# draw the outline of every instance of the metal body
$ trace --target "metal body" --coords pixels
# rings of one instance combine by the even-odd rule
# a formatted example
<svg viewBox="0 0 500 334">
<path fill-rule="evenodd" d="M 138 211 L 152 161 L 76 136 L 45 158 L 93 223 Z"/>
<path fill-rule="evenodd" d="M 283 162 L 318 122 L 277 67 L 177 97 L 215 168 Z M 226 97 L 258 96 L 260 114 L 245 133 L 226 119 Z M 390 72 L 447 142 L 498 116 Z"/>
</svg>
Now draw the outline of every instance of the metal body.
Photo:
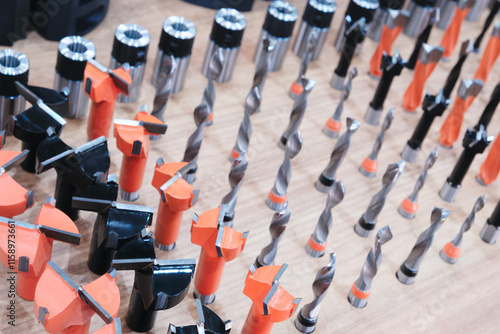
<svg viewBox="0 0 500 334">
<path fill-rule="evenodd" d="M 274 265 L 274 261 L 278 250 L 278 245 L 283 236 L 284 233 L 290 218 L 290 209 L 287 202 L 284 209 L 280 212 L 275 212 L 272 219 L 271 223 L 269 227 L 269 231 L 271 235 L 271 242 L 261 250 L 254 263 L 255 267 L 259 268 L 265 266 Z"/>
<path fill-rule="evenodd" d="M 491 215 L 487 220 L 480 234 L 481 239 L 485 242 L 489 244 L 495 244 L 497 239 L 500 234 L 500 201 L 499 201 Z"/>
<path fill-rule="evenodd" d="M 449 26 L 451 22 L 452 21 L 456 11 L 458 1 L 454 0 L 442 0 L 440 4 L 439 3 L 440 15 L 440 20 L 436 23 L 436 27 L 440 28 L 438 29 L 446 30 Z"/>
<path fill-rule="evenodd" d="M 421 34 L 422 32 L 428 24 L 433 14 L 434 10 L 434 6 L 435 0 L 418 0 L 416 1 L 412 1 L 408 9 L 410 13 L 408 21 L 406 25 L 403 29 L 403 32 L 408 36 L 413 38 Z"/>
<path fill-rule="evenodd" d="M 474 5 L 470 10 L 466 18 L 467 21 L 475 22 L 479 20 L 483 12 L 486 7 L 491 1 L 487 0 L 476 0 L 475 4 Z"/>
</svg>

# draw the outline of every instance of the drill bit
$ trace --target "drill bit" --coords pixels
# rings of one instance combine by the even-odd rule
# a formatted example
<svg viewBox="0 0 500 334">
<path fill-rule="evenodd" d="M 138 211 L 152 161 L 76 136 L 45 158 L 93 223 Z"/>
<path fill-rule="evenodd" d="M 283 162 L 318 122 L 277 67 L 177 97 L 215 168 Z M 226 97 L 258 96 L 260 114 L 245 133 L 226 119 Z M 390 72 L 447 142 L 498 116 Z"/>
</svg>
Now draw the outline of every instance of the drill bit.
<svg viewBox="0 0 500 334">
<path fill-rule="evenodd" d="M 415 217 L 418 206 L 418 194 L 424 185 L 427 178 L 428 171 L 434 164 L 438 157 L 438 145 L 431 151 L 424 165 L 424 167 L 415 184 L 412 193 L 406 198 L 402 202 L 398 210 L 399 214 L 403 217 L 407 219 L 412 219 Z"/>
<path fill-rule="evenodd" d="M 246 170 L 248 166 L 248 155 L 244 151 L 239 157 L 233 160 L 230 171 L 228 175 L 228 179 L 231 187 L 231 190 L 222 198 L 221 205 L 226 205 L 226 209 L 224 213 L 224 218 L 225 226 L 232 227 L 235 212 L 234 210 L 236 205 L 237 199 L 237 193 L 241 187 L 242 183 Z"/>
<path fill-rule="evenodd" d="M 463 234 L 469 230 L 474 222 L 475 218 L 475 213 L 481 210 L 484 206 L 486 202 L 486 195 L 478 197 L 475 203 L 472 210 L 469 214 L 461 227 L 460 231 L 454 238 L 451 242 L 447 243 L 440 252 L 440 256 L 444 261 L 448 263 L 453 264 L 457 262 L 461 252 L 461 246 Z"/>
<path fill-rule="evenodd" d="M 278 244 L 281 239 L 289 221 L 291 213 L 289 206 L 287 201 L 283 210 L 279 212 L 275 212 L 272 219 L 269 229 L 271 236 L 271 242 L 261 250 L 261 252 L 256 259 L 254 264 L 258 268 L 265 266 L 274 265 L 274 260 L 276 256 L 278 248 Z"/>
<path fill-rule="evenodd" d="M 318 321 L 321 304 L 332 282 L 335 273 L 336 265 L 336 255 L 333 251 L 330 255 L 330 260 L 327 265 L 321 268 L 317 273 L 312 286 L 314 295 L 313 301 L 303 306 L 294 322 L 296 329 L 303 333 L 311 333 L 315 330 L 317 321 Z"/>
<path fill-rule="evenodd" d="M 392 107 L 388 112 L 382 124 L 381 129 L 375 141 L 370 155 L 366 158 L 364 160 L 359 168 L 359 170 L 364 176 L 372 178 L 375 177 L 378 165 L 377 158 L 380 150 L 384 141 L 385 133 L 391 125 L 394 117 L 394 113 L 395 107 Z"/>
<path fill-rule="evenodd" d="M 345 193 L 345 189 L 343 181 L 336 181 L 330 189 L 327 198 L 326 205 L 317 223 L 315 230 L 309 239 L 305 249 L 307 253 L 313 257 L 320 257 L 324 255 L 328 237 L 332 224 L 332 217 L 331 210 L 343 200 Z"/>
<path fill-rule="evenodd" d="M 301 80 L 305 75 L 312 57 L 318 41 L 318 31 L 312 31 L 307 40 L 306 48 L 302 58 L 299 70 L 299 74 L 295 82 L 291 86 L 289 92 L 289 96 L 294 100 L 301 94 L 303 89 L 302 87 Z"/>
<path fill-rule="evenodd" d="M 404 161 L 400 160 L 399 162 L 389 165 L 383 177 L 382 182 L 383 187 L 378 193 L 373 196 L 367 209 L 354 227 L 354 231 L 360 236 L 365 238 L 369 236 L 375 227 L 377 219 L 385 204 L 386 199 L 389 193 L 395 185 L 400 175 L 404 169 Z"/>
<path fill-rule="evenodd" d="M 449 99 L 454 88 L 457 82 L 461 72 L 464 63 L 467 57 L 474 49 L 474 47 L 471 38 L 462 43 L 459 58 L 454 66 L 450 72 L 445 82 L 443 89 L 443 94 L 446 99 Z"/>
<path fill-rule="evenodd" d="M 352 286 L 348 294 L 348 300 L 351 304 L 353 306 L 357 308 L 364 308 L 367 304 L 367 300 L 371 291 L 372 280 L 377 273 L 382 261 L 382 253 L 381 246 L 392 239 L 393 236 L 389 226 L 385 226 L 378 231 L 376 236 L 374 245 L 367 256 L 359 277 Z"/>
<path fill-rule="evenodd" d="M 323 193 L 327 193 L 330 187 L 334 184 L 335 180 L 335 175 L 338 168 L 342 162 L 349 148 L 352 136 L 356 131 L 359 127 L 361 123 L 347 116 L 347 130 L 338 140 L 331 155 L 329 163 L 325 169 L 323 170 L 315 184 L 317 190 Z"/>
<path fill-rule="evenodd" d="M 402 264 L 396 273 L 396 277 L 401 283 L 409 285 L 413 284 L 421 263 L 433 241 L 435 233 L 443 224 L 449 215 L 450 211 L 435 207 L 431 214 L 431 226 L 421 233 L 410 253 L 406 260 Z"/>
<path fill-rule="evenodd" d="M 177 59 L 172 56 L 165 57 L 165 66 L 166 72 L 162 72 L 162 73 L 158 79 L 158 83 L 154 100 L 153 105 L 153 109 L 150 115 L 154 116 L 163 122 L 164 122 L 164 113 L 170 96 L 172 92 L 173 84 L 173 78 L 177 70 Z M 150 137 L 151 140 L 156 140 L 160 138 L 160 136 L 151 134 Z"/>
</svg>

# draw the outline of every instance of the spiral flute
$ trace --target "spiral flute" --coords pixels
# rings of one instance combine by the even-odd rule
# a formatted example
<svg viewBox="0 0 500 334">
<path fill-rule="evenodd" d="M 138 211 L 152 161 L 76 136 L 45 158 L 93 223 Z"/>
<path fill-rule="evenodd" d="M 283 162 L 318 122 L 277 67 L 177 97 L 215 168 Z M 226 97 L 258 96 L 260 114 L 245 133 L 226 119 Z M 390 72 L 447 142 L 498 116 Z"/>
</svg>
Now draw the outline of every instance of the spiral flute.
<svg viewBox="0 0 500 334">
<path fill-rule="evenodd" d="M 232 227 L 235 212 L 235 208 L 237 200 L 237 193 L 241 187 L 242 183 L 246 170 L 248 166 L 248 156 L 245 151 L 237 158 L 233 160 L 230 171 L 228 177 L 231 189 L 223 198 L 220 205 L 226 205 L 226 209 L 224 213 L 224 218 L 225 226 Z"/>
<path fill-rule="evenodd" d="M 164 122 L 164 112 L 170 96 L 172 92 L 173 84 L 173 78 L 177 70 L 177 59 L 172 56 L 169 56 L 164 59 L 166 59 L 165 64 L 166 72 L 162 72 L 158 79 L 156 93 L 154 98 L 153 107 L 151 114 L 163 122 Z M 157 139 L 156 136 L 149 136 L 152 138 Z"/>
<path fill-rule="evenodd" d="M 392 239 L 393 236 L 389 226 L 385 226 L 378 231 L 376 236 L 374 245 L 367 256 L 359 277 L 352 286 L 348 294 L 348 300 L 351 304 L 353 306 L 357 308 L 362 308 L 366 306 L 369 295 L 371 291 L 371 287 L 374 276 L 376 275 L 382 261 L 382 253 L 381 246 Z"/>
<path fill-rule="evenodd" d="M 309 36 L 307 40 L 306 48 L 302 58 L 299 70 L 299 74 L 295 82 L 291 86 L 289 92 L 289 96 L 294 100 L 301 94 L 303 89 L 301 82 L 302 77 L 305 76 L 307 70 L 317 44 L 318 40 L 318 31 L 313 31 Z"/>
</svg>

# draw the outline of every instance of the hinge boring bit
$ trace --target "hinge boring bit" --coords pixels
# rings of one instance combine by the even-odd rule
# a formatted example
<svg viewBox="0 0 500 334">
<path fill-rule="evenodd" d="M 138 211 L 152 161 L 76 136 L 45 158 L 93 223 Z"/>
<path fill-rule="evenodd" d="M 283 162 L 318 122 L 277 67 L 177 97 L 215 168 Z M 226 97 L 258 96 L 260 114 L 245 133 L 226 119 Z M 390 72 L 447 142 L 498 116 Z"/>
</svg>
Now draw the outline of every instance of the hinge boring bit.
<svg viewBox="0 0 500 334">
<path fill-rule="evenodd" d="M 242 185 L 243 179 L 247 169 L 248 165 L 248 155 L 244 151 L 239 157 L 233 160 L 230 171 L 228 175 L 228 179 L 231 187 L 231 190 L 225 195 L 221 201 L 221 205 L 226 205 L 226 209 L 224 212 L 224 220 L 225 226 L 232 227 L 235 213 L 235 208 L 237 200 L 237 193 Z"/>
<path fill-rule="evenodd" d="M 153 109 L 151 115 L 159 119 L 160 121 L 165 122 L 164 115 L 165 110 L 170 96 L 172 92 L 174 79 L 175 74 L 177 70 L 177 59 L 172 56 L 166 56 L 165 59 L 165 71 L 160 75 L 153 103 Z M 160 138 L 160 136 L 151 134 L 150 137 L 151 140 L 156 140 Z"/>
<path fill-rule="evenodd" d="M 489 244 L 495 244 L 497 238 L 500 233 L 500 201 L 498 201 L 496 206 L 490 217 L 487 220 L 480 234 L 481 239 L 485 242 Z"/>
<path fill-rule="evenodd" d="M 296 80 L 292 84 L 288 93 L 291 98 L 295 100 L 302 92 L 303 88 L 302 87 L 301 80 L 305 75 L 307 71 L 309 64 L 312 59 L 313 52 L 316 45 L 318 41 L 318 34 L 313 32 L 310 35 L 307 40 L 306 48 L 303 53 L 298 76 Z"/>
</svg>

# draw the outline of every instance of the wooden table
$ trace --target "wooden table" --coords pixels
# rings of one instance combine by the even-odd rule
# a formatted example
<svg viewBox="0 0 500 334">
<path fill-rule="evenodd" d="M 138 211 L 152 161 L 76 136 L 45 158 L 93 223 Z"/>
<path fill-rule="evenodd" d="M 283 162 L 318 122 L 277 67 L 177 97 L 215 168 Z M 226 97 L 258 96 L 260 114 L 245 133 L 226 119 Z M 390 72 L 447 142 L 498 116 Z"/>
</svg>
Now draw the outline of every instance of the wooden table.
<svg viewBox="0 0 500 334">
<path fill-rule="evenodd" d="M 445 117 L 438 118 L 429 133 L 417 162 L 408 164 L 379 217 L 377 228 L 390 224 L 394 239 L 383 247 L 383 263 L 374 281 L 367 308 L 357 310 L 348 303 L 346 297 L 375 238 L 362 239 L 353 232 L 353 226 L 366 208 L 371 198 L 381 187 L 381 176 L 388 164 L 400 160 L 400 153 L 421 115 L 421 109 L 414 114 L 405 113 L 401 107 L 404 92 L 414 73 L 405 70 L 394 82 L 385 107 L 396 106 L 395 118 L 379 156 L 379 172 L 373 180 L 363 177 L 357 170 L 361 162 L 369 153 L 379 128 L 364 123 L 353 137 L 351 148 L 336 175 L 344 181 L 347 193 L 344 200 L 333 212 L 333 223 L 327 250 L 337 252 L 337 268 L 333 283 L 322 305 L 316 333 L 354 333 L 497 332 L 500 325 L 497 309 L 500 298 L 499 269 L 500 254 L 498 245 L 492 246 L 481 241 L 478 235 L 500 197 L 498 182 L 489 187 L 481 187 L 474 179 L 487 154 L 476 158 L 462 184 L 462 189 L 454 203 L 445 203 L 437 194 L 462 151 L 460 141 L 450 150 L 440 149 L 440 155 L 419 197 L 419 210 L 415 220 L 405 220 L 396 212 L 400 202 L 410 193 L 430 150 L 436 146 L 440 127 Z M 261 112 L 252 117 L 253 133 L 250 146 L 250 162 L 238 199 L 234 229 L 250 232 L 245 250 L 237 259 L 227 264 L 216 300 L 210 307 L 225 320 L 232 319 L 235 334 L 240 332 L 252 302 L 242 292 L 248 269 L 260 251 L 270 240 L 268 229 L 273 213 L 264 203 L 284 155 L 276 144 L 288 121 L 293 102 L 287 95 L 290 85 L 296 78 L 300 60 L 289 50 L 282 71 L 269 74 L 263 93 Z M 133 118 L 142 103 L 151 106 L 155 92 L 150 81 L 163 19 L 171 15 L 185 16 L 196 24 L 198 31 L 184 91 L 171 97 L 166 110 L 167 134 L 160 140 L 152 143 L 145 177 L 138 204 L 157 208 L 160 196 L 151 184 L 155 160 L 160 156 L 167 162 L 178 161 L 182 158 L 187 138 L 195 128 L 191 114 L 201 98 L 206 81 L 200 72 L 214 12 L 176 0 L 149 0 L 145 2 L 124 0 L 111 2 L 109 13 L 103 23 L 86 37 L 96 44 L 98 62 L 108 65 L 114 30 L 119 23 L 136 23 L 150 30 L 152 40 L 141 95 L 137 103 L 116 105 L 115 118 Z M 292 216 L 278 251 L 277 264 L 288 263 L 289 267 L 279 283 L 302 301 L 299 308 L 313 298 L 311 286 L 317 270 L 327 263 L 327 256 L 315 260 L 305 253 L 304 247 L 325 204 L 325 195 L 315 190 L 313 184 L 328 161 L 335 141 L 324 136 L 320 130 L 334 111 L 341 93 L 330 88 L 329 82 L 339 57 L 332 45 L 348 1 L 343 0 L 338 9 L 320 59 L 311 63 L 307 75 L 317 83 L 310 96 L 307 112 L 300 128 L 304 139 L 302 151 L 293 161 L 293 174 L 288 193 Z M 228 159 L 243 113 L 243 101 L 251 85 L 254 67 L 252 60 L 268 3 L 256 0 L 253 12 L 245 14 L 248 22 L 236 67 L 230 83 L 216 85 L 216 93 L 214 125 L 205 130 L 195 187 L 201 191 L 198 205 L 185 213 L 177 247 L 171 252 L 156 251 L 160 259 L 198 258 L 200 247 L 190 243 L 190 226 L 193 213 L 200 214 L 219 205 L 221 199 L 230 189 L 227 180 L 230 164 Z M 429 226 L 430 211 L 435 206 L 452 210 L 448 220 L 437 234 L 413 286 L 406 286 L 396 281 L 395 272 L 408 254 L 420 233 Z M 58 242 L 54 243 L 53 260 L 78 283 L 83 285 L 95 279 L 86 266 L 92 228 L 96 214 L 83 212 L 77 224 L 82 235 L 81 245 L 71 246 Z M 58 43 L 45 41 L 32 31 L 26 40 L 16 42 L 13 48 L 26 54 L 31 62 L 30 85 L 52 86 Z M 377 44 L 367 38 L 362 54 L 352 62 L 359 70 L 350 98 L 345 103 L 343 118 L 350 116 L 361 121 L 378 83 L 368 77 L 369 61 Z M 454 237 L 478 196 L 487 193 L 488 203 L 476 216 L 476 222 L 465 236 L 460 261 L 453 266 L 443 262 L 437 254 L 443 245 Z M 36 206 L 17 218 L 31 223 L 47 196 L 53 195 L 56 174 L 53 170 L 40 175 L 31 175 L 18 168 L 9 172 L 20 184 L 35 191 Z M 185 325 L 197 323 L 197 315 L 191 286 L 189 296 L 176 308 L 160 312 L 153 333 L 165 333 L 168 324 Z M 5 306 L 1 312 L 0 332 L 41 333 L 44 329 L 34 318 L 33 303 L 17 298 L 16 328 L 8 327 Z M 499 77 L 498 61 L 482 92 L 466 114 L 461 136 L 467 127 L 476 123 Z M 86 142 L 86 120 L 69 120 L 61 138 L 70 145 L 77 146 Z M 440 63 L 426 84 L 426 89 L 435 94 L 442 86 L 457 57 L 456 49 L 450 63 Z M 117 280 L 121 293 L 120 317 L 124 320 L 133 283 L 134 272 L 120 272 Z M 118 174 L 122 158 L 114 138 L 109 138 L 109 146 L 112 163 L 110 172 Z M 464 22 L 460 40 L 477 35 L 486 16 L 485 11 L 480 22 Z M 464 65 L 463 77 L 472 78 L 480 60 L 481 54 L 471 54 Z M 415 41 L 402 34 L 394 44 L 404 57 L 408 57 Z M 274 326 L 274 333 L 294 333 L 294 317 Z M 491 122 L 489 133 L 496 136 L 500 129 L 500 116 L 498 112 Z M 435 27 L 429 43 L 436 45 L 440 42 L 443 32 Z M 0 289 L 0 305 L 8 303 L 6 283 Z M 9 136 L 5 149 L 18 149 L 21 144 Z M 91 324 L 92 332 L 105 324 L 96 315 Z M 302 14 L 306 1 L 290 0 Z M 1 265 L 0 276 L 4 279 L 8 270 Z M 483 42 L 483 50 L 490 35 L 489 30 Z M 124 324 L 123 332 L 131 332 Z"/>
</svg>

